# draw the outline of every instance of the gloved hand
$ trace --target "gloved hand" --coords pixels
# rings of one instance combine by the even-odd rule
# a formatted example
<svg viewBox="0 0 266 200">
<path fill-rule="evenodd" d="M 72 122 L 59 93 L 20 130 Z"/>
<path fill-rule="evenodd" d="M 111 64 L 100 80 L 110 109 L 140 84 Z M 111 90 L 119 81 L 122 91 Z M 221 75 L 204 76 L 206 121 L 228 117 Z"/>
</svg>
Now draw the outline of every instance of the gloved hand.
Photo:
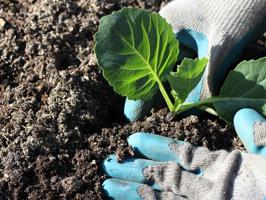
<svg viewBox="0 0 266 200">
<path fill-rule="evenodd" d="M 259 34 L 266 30 L 265 16 L 266 18 L 266 5 L 265 0 L 174 0 L 163 8 L 160 13 L 172 26 L 180 43 L 188 47 L 197 52 L 199 58 L 205 57 L 209 57 L 209 62 L 206 68 L 205 76 L 195 89 L 191 93 L 185 102 L 194 102 L 202 98 L 208 97 L 212 95 L 217 95 L 220 87 L 224 79 L 226 74 L 231 67 L 234 67 L 234 63 L 248 42 Z M 141 118 L 147 114 L 156 101 L 156 98 L 146 102 L 139 100 L 135 101 L 127 99 L 125 104 L 124 111 L 125 116 L 131 121 L 135 121 Z"/>
<path fill-rule="evenodd" d="M 126 200 L 155 199 L 171 200 L 184 199 L 238 199 L 245 200 L 266 199 L 266 175 L 265 171 L 266 167 L 266 147 L 260 145 L 265 145 L 266 137 L 266 120 L 258 113 L 251 109 L 243 109 L 236 114 L 234 119 L 236 130 L 248 150 L 264 156 L 236 151 L 228 152 L 223 150 L 211 152 L 206 147 L 194 147 L 189 143 L 180 141 L 157 135 L 145 133 L 136 133 L 130 136 L 128 141 L 138 155 L 144 158 L 130 158 L 119 164 L 114 155 L 109 156 L 104 163 L 104 168 L 107 174 L 113 178 L 107 180 L 102 184 L 106 195 L 112 199 L 117 200 L 128 199 Z"/>
</svg>

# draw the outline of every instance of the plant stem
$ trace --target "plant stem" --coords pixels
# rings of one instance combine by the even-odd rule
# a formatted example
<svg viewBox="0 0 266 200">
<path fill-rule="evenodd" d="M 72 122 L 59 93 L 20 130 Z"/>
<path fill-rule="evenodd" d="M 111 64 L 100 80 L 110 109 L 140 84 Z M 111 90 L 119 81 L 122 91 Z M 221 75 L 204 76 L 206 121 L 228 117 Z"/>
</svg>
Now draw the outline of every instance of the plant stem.
<svg viewBox="0 0 266 200">
<path fill-rule="evenodd" d="M 199 109 L 204 111 L 212 115 L 217 116 L 218 116 L 218 113 L 213 109 L 207 106 L 203 106 L 205 105 L 201 106 L 200 105 Z"/>
<path fill-rule="evenodd" d="M 212 98 L 208 98 L 197 102 L 191 103 L 185 103 L 178 109 L 179 110 L 175 109 L 176 114 L 178 114 L 195 107 L 200 107 L 207 104 L 211 104 L 221 102 L 235 101 L 239 101 L 240 98 L 238 97 L 210 97 Z M 255 99 L 251 98 L 244 98 L 247 100 L 252 101 Z"/>
<path fill-rule="evenodd" d="M 159 88 L 163 96 L 170 111 L 173 112 L 175 110 L 173 105 L 164 87 L 162 83 L 160 82 L 162 81 L 158 81 Z"/>
<path fill-rule="evenodd" d="M 195 107 L 199 107 L 207 104 L 213 103 L 217 100 L 213 98 L 208 98 L 200 101 L 188 103 L 189 102 L 183 103 L 183 105 L 182 106 L 176 109 L 175 110 L 176 114 L 178 114 L 190 109 Z"/>
</svg>

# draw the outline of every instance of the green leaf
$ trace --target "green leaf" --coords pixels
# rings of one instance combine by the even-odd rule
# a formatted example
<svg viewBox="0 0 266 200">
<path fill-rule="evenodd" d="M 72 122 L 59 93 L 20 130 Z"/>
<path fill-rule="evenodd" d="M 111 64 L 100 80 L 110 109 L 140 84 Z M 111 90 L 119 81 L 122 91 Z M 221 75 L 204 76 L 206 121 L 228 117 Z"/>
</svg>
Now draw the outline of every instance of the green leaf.
<svg viewBox="0 0 266 200">
<path fill-rule="evenodd" d="M 151 98 L 156 93 L 159 87 L 165 98 L 168 98 L 168 104 L 170 100 L 163 87 L 162 82 L 166 81 L 169 74 L 177 60 L 179 51 L 178 42 L 176 39 L 172 27 L 159 14 L 139 9 L 123 8 L 122 10 L 115 12 L 108 16 L 106 16 L 101 19 L 99 31 L 95 35 L 96 44 L 95 47 L 95 51 L 98 63 L 103 71 L 103 74 L 115 91 L 121 95 L 133 100 L 140 99 L 146 100 Z"/>
<path fill-rule="evenodd" d="M 201 108 L 202 106 L 206 107 L 206 105 L 210 106 L 214 105 L 215 109 L 219 116 L 228 122 L 233 122 L 234 114 L 239 110 L 243 108 L 252 108 L 256 110 L 262 114 L 266 116 L 266 57 L 265 57 L 258 60 L 244 61 L 237 66 L 234 70 L 230 72 L 225 81 L 221 89 L 219 96 L 205 99 L 198 102 L 186 104 L 181 104 L 180 109 L 176 112 L 177 114 L 196 107 Z"/>
<path fill-rule="evenodd" d="M 168 78 L 169 81 L 172 89 L 174 90 L 174 95 L 175 99 L 179 98 L 181 103 L 183 103 L 186 99 L 189 94 L 197 85 L 200 81 L 204 73 L 204 70 L 208 60 L 207 58 L 199 59 L 194 59 L 196 60 L 185 58 L 182 62 L 180 66 L 179 65 L 176 72 L 171 72 Z"/>
<path fill-rule="evenodd" d="M 244 61 L 237 66 L 235 70 L 230 72 L 225 81 L 222 87 L 220 92 L 219 99 L 224 99 L 223 101 L 219 101 L 214 104 L 217 112 L 221 117 L 227 121 L 232 122 L 234 115 L 239 109 L 247 107 L 255 109 L 265 115 L 266 115 L 266 57 L 265 57 L 258 60 Z"/>
</svg>

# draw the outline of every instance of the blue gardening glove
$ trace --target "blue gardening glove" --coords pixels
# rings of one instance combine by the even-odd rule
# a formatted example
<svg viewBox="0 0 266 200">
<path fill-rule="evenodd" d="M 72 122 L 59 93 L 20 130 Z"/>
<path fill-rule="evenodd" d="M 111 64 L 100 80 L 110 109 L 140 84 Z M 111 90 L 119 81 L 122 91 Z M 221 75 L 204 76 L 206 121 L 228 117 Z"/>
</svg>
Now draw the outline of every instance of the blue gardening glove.
<svg viewBox="0 0 266 200">
<path fill-rule="evenodd" d="M 194 102 L 202 98 L 208 97 L 212 95 L 217 95 L 220 87 L 224 79 L 226 74 L 241 53 L 246 44 L 254 37 L 262 33 L 266 30 L 266 25 L 265 21 L 266 15 L 266 5 L 265 0 L 174 0 L 163 8 L 160 13 L 173 27 L 177 37 L 180 43 L 192 49 L 197 52 L 199 58 L 206 57 L 210 59 L 203 79 L 187 98 L 186 102 Z M 124 109 L 124 113 L 130 121 L 135 121 L 145 116 L 158 99 L 156 98 L 146 102 L 139 100 L 135 101 L 131 100 L 126 100 Z"/>
<path fill-rule="evenodd" d="M 146 158 L 134 158 L 128 159 L 119 164 L 114 155 L 109 156 L 104 163 L 106 173 L 113 178 L 106 180 L 103 184 L 104 191 L 107 197 L 116 200 L 125 200 L 158 199 L 167 200 L 190 199 L 204 200 L 208 199 L 213 200 L 239 199 L 243 200 L 266 199 L 266 172 L 265 174 L 266 161 L 265 157 L 253 154 L 242 153 L 236 150 L 229 153 L 223 150 L 211 152 L 206 147 L 194 147 L 188 143 L 157 135 L 145 133 L 135 133 L 127 139 L 138 155 Z"/>
</svg>

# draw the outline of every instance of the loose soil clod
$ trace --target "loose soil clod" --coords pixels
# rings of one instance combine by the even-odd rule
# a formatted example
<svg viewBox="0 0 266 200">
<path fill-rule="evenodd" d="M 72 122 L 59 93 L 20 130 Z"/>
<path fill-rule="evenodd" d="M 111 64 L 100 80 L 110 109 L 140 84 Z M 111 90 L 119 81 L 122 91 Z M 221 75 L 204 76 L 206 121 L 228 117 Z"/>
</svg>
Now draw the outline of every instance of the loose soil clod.
<svg viewBox="0 0 266 200">
<path fill-rule="evenodd" d="M 127 123 L 122 114 L 124 99 L 115 94 L 102 77 L 96 64 L 93 52 L 93 35 L 97 31 L 100 17 L 126 6 L 139 7 L 158 11 L 167 1 L 158 1 L 124 0 L 120 1 L 104 0 L 61 0 L 10 0 L 0 2 L 0 18 L 5 20 L 4 28 L 0 28 L 0 199 L 104 199 L 101 188 L 101 184 L 106 177 L 101 169 L 101 163 L 108 154 L 117 152 L 120 159 L 133 154 L 132 150 L 127 146 L 126 139 L 131 133 L 139 131 L 147 131 L 188 141 L 194 144 L 207 146 L 211 149 L 222 149 L 243 148 L 233 131 L 218 119 L 207 116 L 198 117 L 194 116 L 166 121 L 167 111 L 162 109 L 141 122 Z M 266 56 L 265 35 L 258 41 L 249 45 L 242 58 L 248 59 Z"/>
</svg>

